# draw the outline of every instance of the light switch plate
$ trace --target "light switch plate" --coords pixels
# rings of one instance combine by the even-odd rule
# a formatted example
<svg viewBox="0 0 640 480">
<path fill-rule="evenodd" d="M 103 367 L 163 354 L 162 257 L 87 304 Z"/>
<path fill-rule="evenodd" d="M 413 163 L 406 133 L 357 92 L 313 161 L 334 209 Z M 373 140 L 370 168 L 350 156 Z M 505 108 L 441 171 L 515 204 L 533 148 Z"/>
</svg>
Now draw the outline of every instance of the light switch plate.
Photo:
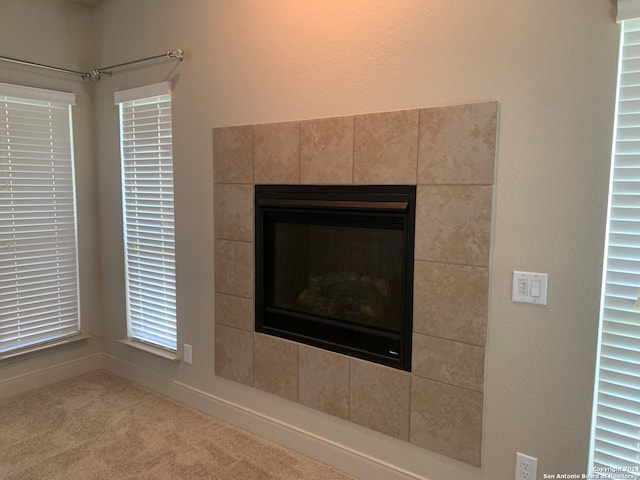
<svg viewBox="0 0 640 480">
<path fill-rule="evenodd" d="M 547 305 L 547 292 L 548 274 L 544 273 L 516 271 L 513 271 L 513 276 L 512 299 L 515 302 L 528 303 L 540 305 Z"/>
</svg>

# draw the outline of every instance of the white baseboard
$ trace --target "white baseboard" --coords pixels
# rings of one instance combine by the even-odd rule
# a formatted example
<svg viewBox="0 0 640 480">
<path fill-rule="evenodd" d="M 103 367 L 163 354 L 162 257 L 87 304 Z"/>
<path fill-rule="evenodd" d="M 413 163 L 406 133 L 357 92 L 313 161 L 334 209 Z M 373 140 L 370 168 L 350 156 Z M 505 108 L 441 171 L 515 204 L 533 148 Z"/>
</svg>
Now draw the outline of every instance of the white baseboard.
<svg viewBox="0 0 640 480">
<path fill-rule="evenodd" d="M 303 454 L 358 478 L 370 480 L 427 480 L 426 478 L 379 460 L 371 456 L 310 432 L 228 400 L 194 388 L 180 382 L 161 377 L 132 364 L 112 356 L 104 354 L 104 368 L 197 410 Z"/>
<path fill-rule="evenodd" d="M 101 353 L 95 353 L 73 360 L 41 368 L 24 374 L 20 374 L 0 381 L 0 398 L 17 394 L 86 373 L 99 369 L 104 367 L 105 356 Z"/>
</svg>

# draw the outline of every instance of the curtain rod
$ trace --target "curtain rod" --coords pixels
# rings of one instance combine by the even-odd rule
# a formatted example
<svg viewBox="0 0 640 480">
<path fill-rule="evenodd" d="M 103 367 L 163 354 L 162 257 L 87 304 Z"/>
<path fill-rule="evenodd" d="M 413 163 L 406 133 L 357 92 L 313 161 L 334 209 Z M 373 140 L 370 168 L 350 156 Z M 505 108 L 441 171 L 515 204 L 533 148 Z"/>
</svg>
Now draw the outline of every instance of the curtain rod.
<svg viewBox="0 0 640 480">
<path fill-rule="evenodd" d="M 80 75 L 84 78 L 89 78 L 84 76 L 89 75 L 89 74 L 82 72 L 47 65 L 13 58 L 10 57 L 0 56 L 0 60 L 2 61 L 41 68 L 51 70 L 67 73 Z"/>
<path fill-rule="evenodd" d="M 162 54 L 140 59 L 114 65 L 93 69 L 89 72 L 82 72 L 43 64 L 4 56 L 0 56 L 0 61 L 2 61 L 40 68 L 71 74 L 79 75 L 84 79 L 99 80 L 102 74 L 112 75 L 112 70 L 136 64 L 144 63 L 167 58 L 175 58 L 182 62 L 184 55 L 184 49 L 177 49 Z"/>
</svg>

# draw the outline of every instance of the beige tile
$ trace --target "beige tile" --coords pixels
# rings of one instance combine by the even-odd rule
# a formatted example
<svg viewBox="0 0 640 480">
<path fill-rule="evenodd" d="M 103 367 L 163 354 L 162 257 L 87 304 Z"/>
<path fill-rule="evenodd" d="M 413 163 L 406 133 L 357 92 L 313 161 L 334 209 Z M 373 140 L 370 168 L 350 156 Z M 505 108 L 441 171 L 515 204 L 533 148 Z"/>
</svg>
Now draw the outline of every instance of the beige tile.
<svg viewBox="0 0 640 480">
<path fill-rule="evenodd" d="M 354 164 L 354 184 L 416 184 L 417 174 L 418 110 L 406 110 L 404 111 L 380 113 L 356 116 L 355 121 Z"/>
<path fill-rule="evenodd" d="M 244 384 L 249 385 L 253 385 L 253 332 L 246 331 L 221 325 L 216 325 L 215 332 L 215 375 Z"/>
<path fill-rule="evenodd" d="M 249 298 L 253 298 L 254 285 L 254 248 L 253 243 L 227 240 L 215 240 L 215 286 L 216 292 L 239 296 Z"/>
<path fill-rule="evenodd" d="M 355 359 L 350 359 L 350 420 L 358 424 L 403 440 L 408 440 L 409 424 L 410 373 Z"/>
<path fill-rule="evenodd" d="M 298 383 L 298 348 L 295 343 L 268 335 L 255 334 L 254 343 L 254 386 L 259 389 L 293 401 L 297 401 Z"/>
<path fill-rule="evenodd" d="M 482 266 L 488 266 L 489 259 L 492 203 L 492 186 L 417 186 L 415 259 Z"/>
<path fill-rule="evenodd" d="M 349 359 L 345 356 L 300 344 L 299 349 L 299 392 L 298 401 L 302 404 L 310 407 L 341 418 L 347 419 L 349 410 Z"/>
<path fill-rule="evenodd" d="M 353 180 L 353 152 L 354 130 L 354 117 L 338 117 L 301 122 L 300 129 L 300 183 L 305 184 L 351 184 Z"/>
<path fill-rule="evenodd" d="M 420 113 L 420 121 L 418 159 L 418 184 L 464 184 L 489 185 L 493 184 L 496 149 L 498 102 L 481 103 L 423 109 Z"/>
<path fill-rule="evenodd" d="M 481 393 L 452 386 L 414 376 L 412 380 L 411 407 L 411 423 L 410 442 L 417 445 L 479 467 L 481 460 L 483 397 Z"/>
<path fill-rule="evenodd" d="M 481 392 L 483 391 L 484 375 L 484 366 L 485 348 L 477 346 L 414 333 L 412 350 L 413 354 L 412 367 L 412 374 L 445 383 Z"/>
<path fill-rule="evenodd" d="M 254 234 L 254 189 L 253 185 L 236 184 L 217 184 L 214 189 L 214 217 L 215 237 L 221 239 L 236 240 L 252 242 Z"/>
<path fill-rule="evenodd" d="M 298 184 L 300 179 L 299 158 L 299 122 L 290 122 L 259 125 L 254 126 L 254 178 L 256 184 L 285 184 L 289 183 Z"/>
<path fill-rule="evenodd" d="M 217 325 L 224 325 L 250 331 L 254 330 L 254 299 L 240 297 L 218 293 L 215 294 L 215 321 Z"/>
<path fill-rule="evenodd" d="M 213 129 L 213 150 L 214 172 L 214 183 L 253 183 L 253 161 L 252 126 L 241 126 L 239 127 L 225 127 Z"/>
<path fill-rule="evenodd" d="M 416 261 L 414 265 L 414 317 L 413 328 L 414 332 L 481 346 L 485 345 L 488 305 L 489 274 L 487 268 Z"/>
</svg>

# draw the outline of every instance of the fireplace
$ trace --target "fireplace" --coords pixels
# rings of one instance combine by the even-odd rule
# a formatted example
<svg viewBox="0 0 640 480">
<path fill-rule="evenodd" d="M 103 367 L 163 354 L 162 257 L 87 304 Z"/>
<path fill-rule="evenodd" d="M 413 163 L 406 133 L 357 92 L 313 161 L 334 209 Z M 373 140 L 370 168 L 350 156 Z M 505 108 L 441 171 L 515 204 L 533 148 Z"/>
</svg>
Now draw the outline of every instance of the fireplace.
<svg viewBox="0 0 640 480">
<path fill-rule="evenodd" d="M 399 185 L 335 186 L 285 185 L 255 185 L 255 250 L 256 256 L 255 331 L 288 339 L 409 371 L 411 366 L 414 236 L 415 228 L 415 186 Z"/>
<path fill-rule="evenodd" d="M 485 351 L 490 275 L 489 268 L 498 112 L 497 101 L 268 124 L 213 128 L 215 244 L 215 375 L 337 417 L 412 444 L 476 466 L 481 466 Z M 265 209 L 272 209 L 266 223 L 279 221 L 278 200 L 288 200 L 276 192 L 264 198 L 275 200 L 276 206 L 260 201 L 261 193 L 256 195 L 255 184 L 378 184 L 391 183 L 417 185 L 414 265 L 414 275 L 412 355 L 405 348 L 406 371 L 325 350 L 256 331 L 256 310 L 261 330 L 265 310 L 287 311 L 286 306 L 275 307 L 273 280 L 263 280 L 265 258 L 255 259 L 256 244 L 263 242 Z M 265 304 L 265 286 L 272 290 Z M 264 207 L 254 205 L 256 197 Z M 400 333 L 407 342 L 407 331 Z M 266 329 L 281 330 L 277 325 Z"/>
</svg>

